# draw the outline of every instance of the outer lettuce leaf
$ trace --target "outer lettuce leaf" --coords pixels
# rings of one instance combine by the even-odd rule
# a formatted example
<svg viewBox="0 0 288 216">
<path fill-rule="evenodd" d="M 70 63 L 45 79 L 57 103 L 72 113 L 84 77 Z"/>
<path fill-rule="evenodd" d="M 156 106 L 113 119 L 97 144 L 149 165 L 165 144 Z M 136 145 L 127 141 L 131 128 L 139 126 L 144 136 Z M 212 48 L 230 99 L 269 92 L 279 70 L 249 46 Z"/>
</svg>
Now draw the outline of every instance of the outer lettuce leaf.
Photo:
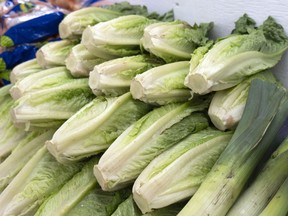
<svg viewBox="0 0 288 216">
<path fill-rule="evenodd" d="M 90 72 L 89 79 L 89 85 L 95 95 L 119 96 L 129 91 L 131 80 L 138 74 L 140 74 L 152 68 L 160 65 L 165 63 L 159 59 L 144 54 L 142 55 L 138 55 L 119 58 L 107 61 L 94 67 L 94 69 Z"/>
<path fill-rule="evenodd" d="M 94 164 L 98 162 L 99 158 L 95 157 L 86 162 L 81 171 L 74 175 L 72 179 L 71 179 L 58 191 L 47 199 L 40 207 L 35 215 L 36 216 L 49 216 L 47 215 L 55 216 L 68 215 L 69 211 L 75 206 L 89 193 L 97 187 L 97 182 L 95 177 L 93 174 L 93 168 Z"/>
<path fill-rule="evenodd" d="M 94 168 L 94 173 L 103 190 L 116 190 L 132 183 L 152 159 L 180 141 L 188 135 L 196 132 L 207 127 L 208 125 L 208 119 L 201 113 L 196 112 L 203 110 L 207 107 L 207 103 L 201 103 L 193 101 L 185 103 L 171 104 L 155 109 L 144 116 L 124 131 L 112 144 L 104 153 L 101 157 L 98 164 Z"/>
<path fill-rule="evenodd" d="M 30 159 L 39 149 L 43 147 L 45 141 L 51 138 L 54 132 L 54 130 L 50 130 L 48 131 L 36 131 L 28 133 L 27 134 L 27 135 L 20 140 L 19 143 L 12 152 L 4 161 L 4 162 L 0 164 L 0 192 L 2 192 L 6 186 L 10 183 L 17 174 Z"/>
<path fill-rule="evenodd" d="M 257 29 L 243 35 L 233 34 L 230 36 L 216 42 L 212 48 L 206 53 L 197 66 L 193 65 L 190 69 L 190 71 L 185 80 L 185 85 L 192 89 L 192 91 L 201 94 L 205 94 L 213 91 L 217 91 L 229 88 L 235 86 L 248 76 L 272 67 L 276 65 L 280 60 L 283 54 L 288 49 L 288 39 L 282 26 L 277 23 L 272 17 L 268 17 L 268 19 Z"/>
<path fill-rule="evenodd" d="M 150 106 L 140 101 L 133 100 L 130 93 L 127 93 L 119 97 L 98 97 L 85 106 L 63 124 L 56 132 L 51 140 L 46 143 L 49 150 L 59 162 L 64 163 L 80 160 L 92 155 L 102 152 L 107 149 L 112 142 L 128 127 L 148 112 L 151 108 Z"/>
<path fill-rule="evenodd" d="M 29 161 L 21 170 L 13 180 L 0 195 L 0 215 L 33 215 L 44 201 L 51 195 L 56 192 L 83 167 L 83 163 L 75 163 L 68 165 L 70 166 L 59 164 L 47 150 L 46 147 L 42 147 Z"/>
<path fill-rule="evenodd" d="M 72 79 L 68 82 L 62 83 L 55 87 L 41 90 L 30 93 L 18 99 L 13 107 L 12 112 L 12 118 L 14 123 L 25 128 L 25 130 L 32 130 L 35 128 L 59 127 L 63 122 L 69 118 L 81 108 L 95 98 L 91 90 L 88 85 L 88 78 L 83 78 L 79 79 Z"/>
<path fill-rule="evenodd" d="M 113 213 L 120 203 L 124 201 L 130 194 L 131 196 L 131 190 L 129 189 L 124 189 L 113 192 L 108 192 L 104 191 L 99 188 L 95 188 L 78 203 L 67 215 L 72 216 L 92 216 L 90 215 L 105 216 L 110 215 Z"/>
<path fill-rule="evenodd" d="M 83 33 L 81 42 L 90 52 L 99 57 L 108 60 L 120 57 L 135 55 L 140 53 L 140 38 L 142 37 L 145 27 L 152 23 L 156 22 L 155 20 L 151 20 L 143 16 L 137 15 L 126 15 L 104 22 L 99 23 L 93 26 L 89 26 L 85 29 Z"/>
</svg>

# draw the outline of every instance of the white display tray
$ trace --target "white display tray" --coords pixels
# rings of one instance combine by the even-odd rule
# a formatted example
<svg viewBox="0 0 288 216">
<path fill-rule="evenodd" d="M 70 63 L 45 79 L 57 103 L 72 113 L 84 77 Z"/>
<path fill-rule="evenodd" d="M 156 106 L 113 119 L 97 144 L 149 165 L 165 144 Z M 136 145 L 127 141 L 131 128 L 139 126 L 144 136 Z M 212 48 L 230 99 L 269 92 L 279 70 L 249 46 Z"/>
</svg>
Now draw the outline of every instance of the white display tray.
<svg viewBox="0 0 288 216">
<path fill-rule="evenodd" d="M 282 25 L 288 34 L 288 0 L 236 0 L 232 1 L 226 0 L 127 0 L 132 4 L 137 4 L 146 5 L 151 12 L 154 11 L 162 13 L 172 9 L 174 10 L 175 18 L 186 21 L 191 24 L 203 22 L 214 22 L 214 27 L 211 34 L 213 38 L 228 36 L 234 27 L 234 22 L 241 16 L 246 13 L 257 22 L 257 25 L 261 25 L 264 20 L 269 16 L 274 17 L 278 23 Z M 282 59 L 273 70 L 278 79 L 288 88 L 288 53 L 286 52 Z M 118 0 L 111 0 L 111 2 L 122 2 Z"/>
</svg>

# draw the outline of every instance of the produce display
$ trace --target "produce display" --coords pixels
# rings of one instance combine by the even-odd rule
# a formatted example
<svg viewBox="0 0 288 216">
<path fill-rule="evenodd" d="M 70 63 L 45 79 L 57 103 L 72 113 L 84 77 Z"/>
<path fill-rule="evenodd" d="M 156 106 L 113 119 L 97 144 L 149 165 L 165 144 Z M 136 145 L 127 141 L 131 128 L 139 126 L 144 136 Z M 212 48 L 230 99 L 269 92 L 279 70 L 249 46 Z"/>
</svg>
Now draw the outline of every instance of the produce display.
<svg viewBox="0 0 288 216">
<path fill-rule="evenodd" d="M 285 128 L 288 118 L 288 93 L 281 80 L 277 79 L 271 70 L 281 59 L 288 48 L 288 38 L 283 27 L 271 15 L 259 26 L 247 13 L 235 20 L 235 27 L 227 37 L 212 39 L 209 31 L 216 27 L 213 22 L 189 24 L 183 20 L 174 20 L 173 10 L 161 15 L 149 12 L 145 6 L 131 5 L 127 1 L 101 7 L 85 7 L 66 14 L 57 27 L 60 38 L 40 45 L 34 58 L 14 66 L 9 73 L 9 83 L 0 88 L 0 216 L 47 216 L 91 216 L 95 215 L 128 216 L 232 216 L 236 215 L 263 216 L 288 216 L 288 134 Z"/>
</svg>

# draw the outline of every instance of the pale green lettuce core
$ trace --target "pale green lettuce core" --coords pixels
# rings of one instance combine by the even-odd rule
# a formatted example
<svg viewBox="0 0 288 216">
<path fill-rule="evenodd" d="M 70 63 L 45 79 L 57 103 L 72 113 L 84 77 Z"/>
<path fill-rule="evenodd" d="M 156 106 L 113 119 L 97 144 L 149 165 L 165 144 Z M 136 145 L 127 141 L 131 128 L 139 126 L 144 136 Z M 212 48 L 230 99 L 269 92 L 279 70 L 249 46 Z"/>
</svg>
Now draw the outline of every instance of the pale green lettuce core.
<svg viewBox="0 0 288 216">
<path fill-rule="evenodd" d="M 151 161 L 149 165 L 143 170 L 136 180 L 133 186 L 133 197 L 142 213 L 150 212 L 154 209 L 158 209 L 191 197 L 195 193 L 206 176 L 228 143 L 232 136 L 232 132 L 224 132 L 210 128 L 190 135 L 178 143 L 174 146 L 167 150 Z"/>
<path fill-rule="evenodd" d="M 204 24 L 191 26 L 187 23 L 183 21 L 177 20 L 172 22 L 161 22 L 152 24 L 148 26 L 144 29 L 144 33 L 141 39 L 141 45 L 144 49 L 153 54 L 163 59 L 168 63 L 178 61 L 189 60 L 193 51 L 198 47 L 204 45 L 208 39 L 206 36 L 209 30 L 212 28 L 213 24 L 211 23 Z"/>
<path fill-rule="evenodd" d="M 12 110 L 12 118 L 15 124 L 16 124 L 20 127 L 24 127 L 25 130 L 30 130 L 36 128 L 58 127 L 65 121 L 78 111 L 81 108 L 95 98 L 91 90 L 88 85 L 88 78 L 83 78 L 79 79 L 70 79 L 70 81 L 62 83 L 60 81 L 58 86 L 36 91 L 25 95 L 17 100 Z"/>
<path fill-rule="evenodd" d="M 0 165 L 0 192 L 2 192 L 5 188 L 13 179 L 17 174 L 24 166 L 37 151 L 41 148 L 42 148 L 45 143 L 46 140 L 51 139 L 52 136 L 54 132 L 54 130 L 50 130 L 46 131 L 34 131 L 29 133 L 19 141 L 19 143 L 12 152 Z"/>
<path fill-rule="evenodd" d="M 76 42 L 68 40 L 61 40 L 59 41 L 55 41 L 49 42 L 42 46 L 36 53 L 36 58 L 39 65 L 43 68 L 49 68 L 57 66 L 65 66 L 65 60 L 68 55 L 73 47 L 77 44 Z"/>
<path fill-rule="evenodd" d="M 50 196 L 56 192 L 70 179 L 78 172 L 82 169 L 83 163 L 75 163 L 68 165 L 63 165 L 57 162 L 53 156 L 48 152 L 45 146 L 44 146 L 32 157 L 0 195 L 0 215 L 34 215 L 41 204 Z"/>
<path fill-rule="evenodd" d="M 47 199 L 45 201 L 40 207 L 35 215 L 36 216 L 63 216 L 68 215 L 69 211 L 75 206 L 88 194 L 97 187 L 97 183 L 96 179 L 93 174 L 93 168 L 94 164 L 98 162 L 99 158 L 97 157 L 93 157 L 86 162 L 81 171 L 76 174 L 68 181 L 64 185 L 61 189 Z"/>
<path fill-rule="evenodd" d="M 138 99 L 147 103 L 159 105 L 164 105 L 170 103 L 179 102 L 183 102 L 188 101 L 188 99 L 192 97 L 190 89 L 184 85 L 184 80 L 189 72 L 189 61 L 182 61 L 166 64 L 161 66 L 155 67 L 145 72 L 134 77 L 131 83 L 130 87 L 130 91 L 134 99 Z"/>
<path fill-rule="evenodd" d="M 107 149 L 112 142 L 128 127 L 148 112 L 151 108 L 150 106 L 140 101 L 133 100 L 130 93 L 127 93 L 119 97 L 98 97 L 82 108 L 64 123 L 56 132 L 51 140 L 47 142 L 47 146 L 50 152 L 54 155 L 56 159 L 62 163 L 66 163 L 83 159 L 89 156 L 102 152 Z"/>
<path fill-rule="evenodd" d="M 114 59 L 120 57 L 135 55 L 140 53 L 140 39 L 143 34 L 144 28 L 150 24 L 156 22 L 156 20 L 151 20 L 143 16 L 137 15 L 126 15 L 104 22 L 99 23 L 93 26 L 88 26 L 84 31 L 82 36 L 81 43 L 87 48 L 89 52 L 93 53 L 94 55 L 107 60 Z"/>
<path fill-rule="evenodd" d="M 10 91 L 10 93 L 14 100 L 16 100 L 28 93 L 50 88 L 58 86 L 62 84 L 70 82 L 72 80 L 72 76 L 69 74 L 68 70 L 64 67 L 58 66 L 60 67 L 55 67 L 47 69 L 44 69 L 36 73 L 31 74 L 24 78 L 16 82 L 12 87 Z"/>
<path fill-rule="evenodd" d="M 140 74 L 152 68 L 160 65 L 164 63 L 164 62 L 157 58 L 148 55 L 142 54 L 143 55 L 138 55 L 119 58 L 107 61 L 94 67 L 94 69 L 90 72 L 89 79 L 89 85 L 95 95 L 119 96 L 129 91 L 131 80 L 138 74 Z"/>
<path fill-rule="evenodd" d="M 234 34 L 216 42 L 212 48 L 206 53 L 197 66 L 193 65 L 190 69 L 190 71 L 185 80 L 185 85 L 192 89 L 193 92 L 201 94 L 205 94 L 213 91 L 217 91 L 229 88 L 234 86 L 241 82 L 246 77 L 274 66 L 279 62 L 283 54 L 288 49 L 288 39 L 282 26 L 275 22 L 275 20 L 270 16 L 259 28 L 255 29 L 250 28 L 247 34 L 240 35 Z"/>
<path fill-rule="evenodd" d="M 0 107 L 1 112 L 0 114 L 1 118 L 0 125 L 0 163 L 5 160 L 5 159 L 19 143 L 19 141 L 25 137 L 26 136 L 26 132 L 19 128 L 15 127 L 12 120 L 10 113 L 10 111 L 14 105 L 14 101 L 11 96 L 9 92 L 12 86 L 12 83 L 1 88 L 0 89 L 0 96 L 1 100 Z"/>
<path fill-rule="evenodd" d="M 253 79 L 261 79 L 273 82 L 276 82 L 276 79 L 271 71 L 263 71 L 245 78 L 242 82 L 231 88 L 215 92 L 213 96 L 208 110 L 208 114 L 211 120 L 215 127 L 223 131 L 228 129 L 232 129 L 236 127 L 242 116 L 248 95 L 250 84 Z"/>
<path fill-rule="evenodd" d="M 94 66 L 102 63 L 107 60 L 97 57 L 88 51 L 83 44 L 78 44 L 73 47 L 70 52 L 68 56 L 65 60 L 65 64 L 67 68 L 70 72 L 73 77 L 89 77 L 89 73 L 93 70 Z"/>
<path fill-rule="evenodd" d="M 186 103 L 179 103 L 169 104 L 155 109 L 144 116 L 124 131 L 112 144 L 104 153 L 101 157 L 98 164 L 94 168 L 94 173 L 103 190 L 116 190 L 132 183 L 152 159 L 178 142 L 189 134 L 194 133 L 208 126 L 208 120 L 203 113 L 196 112 L 207 108 L 207 102 L 198 103 L 200 102 L 191 101 Z"/>
<path fill-rule="evenodd" d="M 43 69 L 38 63 L 36 59 L 36 58 L 29 60 L 25 62 L 21 63 L 14 67 L 10 73 L 10 80 L 12 84 L 15 84 L 17 81 L 22 79 L 27 76 L 31 74 L 36 73 L 42 70 Z"/>
</svg>

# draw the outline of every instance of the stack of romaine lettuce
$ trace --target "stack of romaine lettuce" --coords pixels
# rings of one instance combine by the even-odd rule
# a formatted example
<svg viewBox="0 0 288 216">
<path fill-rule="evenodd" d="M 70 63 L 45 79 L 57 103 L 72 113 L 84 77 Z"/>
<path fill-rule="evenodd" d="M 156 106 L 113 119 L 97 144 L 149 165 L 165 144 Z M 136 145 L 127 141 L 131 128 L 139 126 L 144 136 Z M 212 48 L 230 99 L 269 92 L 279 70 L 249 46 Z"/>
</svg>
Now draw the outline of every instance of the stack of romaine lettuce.
<svg viewBox="0 0 288 216">
<path fill-rule="evenodd" d="M 16 66 L 11 73 L 11 84 L 0 89 L 0 195 L 0 215 L 75 216 L 83 215 L 144 216 L 253 215 L 287 215 L 287 188 L 288 168 L 287 132 L 279 139 L 277 134 L 288 115 L 288 91 L 269 69 L 278 63 L 288 47 L 288 39 L 282 26 L 270 16 L 259 26 L 246 14 L 236 21 L 234 30 L 224 38 L 213 40 L 209 37 L 209 32 L 213 27 L 213 23 L 203 23 L 191 25 L 181 20 L 174 20 L 172 11 L 162 15 L 148 12 L 146 7 L 123 2 L 100 8 L 84 8 L 68 14 L 59 26 L 61 40 L 47 43 L 40 48 L 35 59 Z"/>
</svg>

